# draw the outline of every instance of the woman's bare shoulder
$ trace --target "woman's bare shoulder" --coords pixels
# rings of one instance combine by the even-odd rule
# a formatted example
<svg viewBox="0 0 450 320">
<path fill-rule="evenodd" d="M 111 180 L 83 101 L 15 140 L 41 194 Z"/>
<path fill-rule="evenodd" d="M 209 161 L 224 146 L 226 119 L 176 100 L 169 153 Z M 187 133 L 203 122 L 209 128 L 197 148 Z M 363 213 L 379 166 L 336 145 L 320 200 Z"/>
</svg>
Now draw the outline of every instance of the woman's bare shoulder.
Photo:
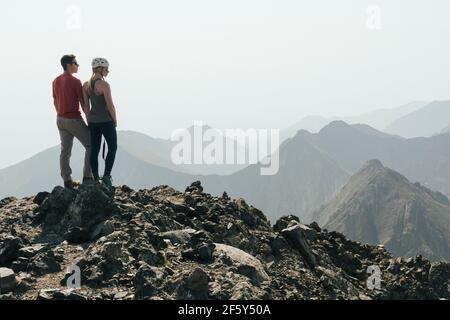
<svg viewBox="0 0 450 320">
<path fill-rule="evenodd" d="M 103 89 L 107 89 L 108 88 L 109 90 L 110 86 L 109 83 L 103 79 L 101 79 L 97 82 L 99 86 L 99 87 Z"/>
</svg>

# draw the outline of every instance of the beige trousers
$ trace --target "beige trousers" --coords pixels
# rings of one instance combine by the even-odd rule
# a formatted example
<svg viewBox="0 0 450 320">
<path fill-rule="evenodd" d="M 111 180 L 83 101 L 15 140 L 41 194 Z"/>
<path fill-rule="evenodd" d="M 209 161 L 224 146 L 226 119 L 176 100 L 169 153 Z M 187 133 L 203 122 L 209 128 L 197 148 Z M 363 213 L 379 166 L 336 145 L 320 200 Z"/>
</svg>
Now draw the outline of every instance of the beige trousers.
<svg viewBox="0 0 450 320">
<path fill-rule="evenodd" d="M 61 176 L 64 181 L 72 180 L 72 170 L 70 166 L 70 160 L 73 144 L 74 137 L 81 142 L 85 149 L 83 176 L 85 178 L 92 178 L 92 175 L 90 163 L 90 157 L 91 147 L 89 130 L 83 119 L 70 119 L 61 117 L 57 117 L 57 126 L 59 131 L 61 143 L 60 164 Z"/>
</svg>

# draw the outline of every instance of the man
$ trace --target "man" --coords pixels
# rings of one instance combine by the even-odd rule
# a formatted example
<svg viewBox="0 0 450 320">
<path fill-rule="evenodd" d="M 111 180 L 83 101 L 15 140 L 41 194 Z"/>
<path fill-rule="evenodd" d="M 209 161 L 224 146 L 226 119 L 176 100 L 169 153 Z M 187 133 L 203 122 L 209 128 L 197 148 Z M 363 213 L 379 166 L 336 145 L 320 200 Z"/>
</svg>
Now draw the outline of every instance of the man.
<svg viewBox="0 0 450 320">
<path fill-rule="evenodd" d="M 84 112 L 87 117 L 89 108 L 86 108 L 83 97 L 82 86 L 81 81 L 72 75 L 78 72 L 79 66 L 74 55 L 64 55 L 61 59 L 61 64 L 64 72 L 53 81 L 53 92 L 54 104 L 57 114 L 57 126 L 59 131 L 61 143 L 60 164 L 61 176 L 64 181 L 65 188 L 73 188 L 79 184 L 72 179 L 72 171 L 70 165 L 70 160 L 74 137 L 79 140 L 86 150 L 84 160 L 83 183 L 90 183 L 93 179 L 90 164 L 90 137 L 88 128 L 81 115 L 80 108 L 80 103 Z"/>
</svg>

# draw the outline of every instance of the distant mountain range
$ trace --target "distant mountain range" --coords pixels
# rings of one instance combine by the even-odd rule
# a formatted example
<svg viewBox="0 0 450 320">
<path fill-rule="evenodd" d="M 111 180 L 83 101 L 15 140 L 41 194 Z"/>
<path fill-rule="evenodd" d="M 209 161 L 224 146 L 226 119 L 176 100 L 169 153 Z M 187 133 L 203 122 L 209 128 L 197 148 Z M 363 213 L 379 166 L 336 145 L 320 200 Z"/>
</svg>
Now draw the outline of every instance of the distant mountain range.
<svg viewBox="0 0 450 320">
<path fill-rule="evenodd" d="M 116 184 L 126 184 L 136 188 L 142 188 L 165 184 L 181 189 L 194 180 L 201 180 L 206 191 L 220 196 L 225 190 L 231 197 L 244 197 L 251 203 L 265 212 L 273 220 L 285 214 L 297 214 L 305 222 L 311 222 L 313 211 L 330 200 L 348 180 L 367 160 L 375 158 L 414 181 L 418 181 L 428 187 L 450 196 L 450 133 L 426 138 L 406 139 L 381 132 L 366 125 L 350 125 L 342 121 L 334 121 L 315 134 L 302 130 L 292 138 L 286 140 L 280 147 L 280 163 L 279 172 L 272 176 L 261 176 L 259 163 L 248 166 L 230 175 L 199 175 L 176 171 L 167 164 L 167 145 L 163 142 L 138 133 L 120 132 L 119 137 L 119 150 L 113 174 Z M 0 198 L 11 195 L 26 196 L 60 184 L 58 158 L 59 146 L 41 152 L 33 157 L 6 169 L 0 170 Z M 72 165 L 76 177 L 80 177 L 83 151 L 77 143 L 73 153 Z M 150 163 L 152 158 L 158 160 L 157 164 Z M 133 145 L 134 139 L 138 139 L 139 143 Z"/>
<path fill-rule="evenodd" d="M 209 165 L 203 164 L 174 164 L 171 158 L 171 152 L 173 148 L 178 142 L 168 139 L 154 138 L 145 134 L 133 131 L 119 131 L 118 141 L 128 153 L 140 160 L 179 172 L 191 174 L 213 174 L 226 175 L 231 174 L 247 166 L 246 164 L 213 164 Z M 229 137 L 224 136 L 220 130 L 217 130 L 207 125 L 201 126 L 191 126 L 186 129 L 193 138 L 195 128 L 199 129 L 199 132 L 205 133 L 208 130 L 212 130 L 221 138 L 223 146 L 222 150 L 225 156 L 227 151 L 226 146 L 227 144 L 235 146 L 234 150 L 235 156 L 240 155 L 246 156 L 247 152 L 246 146 L 241 144 L 237 141 Z M 191 152 L 193 155 L 194 149 L 192 144 Z M 205 147 L 211 142 L 204 142 Z"/>
<path fill-rule="evenodd" d="M 364 165 L 329 203 L 320 210 L 314 214 L 314 218 L 325 228 L 343 233 L 349 238 L 365 243 L 385 245 L 388 250 L 398 256 L 414 256 L 420 254 L 433 260 L 445 260 L 450 261 L 450 201 L 444 194 L 432 191 L 418 183 L 413 184 L 404 176 L 386 167 L 378 160 L 371 160 Z"/>
<path fill-rule="evenodd" d="M 445 133 L 450 132 L 450 123 L 449 125 L 439 132 L 441 134 Z"/>
<path fill-rule="evenodd" d="M 418 101 L 397 108 L 387 109 L 382 109 L 356 116 L 346 117 L 337 117 L 307 116 L 286 129 L 282 130 L 280 135 L 282 141 L 294 136 L 296 132 L 303 129 L 313 133 L 317 133 L 325 126 L 334 121 L 341 120 L 349 124 L 357 124 L 368 125 L 373 128 L 386 133 L 399 136 L 406 138 L 423 137 L 429 137 L 433 135 L 448 132 L 450 131 L 450 101 L 434 101 L 430 103 Z"/>
<path fill-rule="evenodd" d="M 398 135 L 408 138 L 419 137 L 428 137 L 440 131 L 440 129 L 448 125 L 450 121 L 450 101 L 435 101 L 423 107 L 396 120 L 386 127 L 385 132 Z"/>
<path fill-rule="evenodd" d="M 281 137 L 283 141 L 288 138 L 294 136 L 296 132 L 303 129 L 312 133 L 316 133 L 332 121 L 341 120 L 350 124 L 365 124 L 380 131 L 382 131 L 394 121 L 415 111 L 427 105 L 429 103 L 422 101 L 416 101 L 396 108 L 386 109 L 380 109 L 370 112 L 354 116 L 346 117 L 338 117 L 308 116 L 302 119 L 281 132 Z"/>
</svg>

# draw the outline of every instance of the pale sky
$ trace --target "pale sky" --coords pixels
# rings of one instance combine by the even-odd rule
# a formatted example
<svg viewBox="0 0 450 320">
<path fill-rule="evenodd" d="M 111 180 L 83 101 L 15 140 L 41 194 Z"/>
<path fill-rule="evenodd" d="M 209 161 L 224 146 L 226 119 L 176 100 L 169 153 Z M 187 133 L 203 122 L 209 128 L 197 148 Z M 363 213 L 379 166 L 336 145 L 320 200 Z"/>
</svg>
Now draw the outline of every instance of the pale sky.
<svg viewBox="0 0 450 320">
<path fill-rule="evenodd" d="M 58 61 L 64 53 L 75 53 L 81 66 L 78 77 L 84 81 L 90 76 L 90 60 L 97 56 L 106 57 L 111 63 L 109 80 L 118 113 L 119 129 L 140 131 L 153 136 L 168 138 L 174 129 L 188 126 L 197 120 L 218 128 L 285 128 L 308 114 L 345 116 L 388 107 L 395 107 L 416 100 L 449 100 L 450 66 L 450 2 L 446 0 L 307 0 L 216 0 L 112 1 L 18 0 L 0 3 L 0 71 L 0 92 L 2 119 L 0 130 L 0 168 L 13 164 L 59 142 L 51 96 L 51 81 L 62 71 Z M 368 27 L 369 13 L 372 6 L 380 10 L 380 29 Z"/>
</svg>

